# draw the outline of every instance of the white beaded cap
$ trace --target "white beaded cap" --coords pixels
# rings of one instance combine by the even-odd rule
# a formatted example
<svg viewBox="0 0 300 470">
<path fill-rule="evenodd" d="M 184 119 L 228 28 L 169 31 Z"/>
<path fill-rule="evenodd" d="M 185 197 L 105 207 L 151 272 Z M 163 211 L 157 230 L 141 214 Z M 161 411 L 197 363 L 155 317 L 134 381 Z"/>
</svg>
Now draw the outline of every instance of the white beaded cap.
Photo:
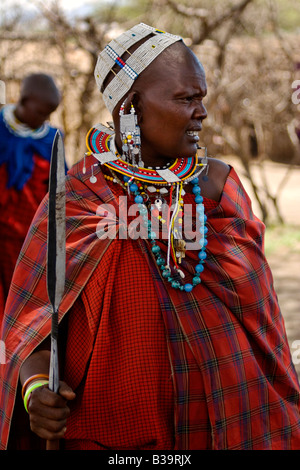
<svg viewBox="0 0 300 470">
<path fill-rule="evenodd" d="M 176 42 L 183 39 L 179 36 L 173 35 L 142 23 L 140 23 L 110 42 L 99 55 L 95 69 L 95 78 L 100 91 L 107 76 L 115 64 L 120 65 L 120 69 L 115 75 L 103 92 L 103 98 L 106 106 L 111 113 L 117 104 L 121 99 L 130 89 L 133 83 L 137 78 L 164 49 Z M 132 46 L 142 39 L 150 35 L 153 35 L 132 53 L 125 62 L 121 58 L 124 53 Z"/>
</svg>

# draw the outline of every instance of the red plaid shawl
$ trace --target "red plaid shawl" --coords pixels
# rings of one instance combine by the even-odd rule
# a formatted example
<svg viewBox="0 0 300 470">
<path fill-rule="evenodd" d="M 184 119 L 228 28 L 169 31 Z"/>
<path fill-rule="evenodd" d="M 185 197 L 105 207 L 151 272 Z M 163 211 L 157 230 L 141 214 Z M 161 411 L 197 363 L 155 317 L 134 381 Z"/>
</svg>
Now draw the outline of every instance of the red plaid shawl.
<svg viewBox="0 0 300 470">
<path fill-rule="evenodd" d="M 175 427 L 176 449 L 197 449 L 201 433 L 201 417 L 199 413 L 199 394 L 204 391 L 210 428 L 211 449 L 300 449 L 299 387 L 289 350 L 283 321 L 277 302 L 270 270 L 263 254 L 263 224 L 252 214 L 250 202 L 233 168 L 227 178 L 220 204 L 208 213 L 208 257 L 202 283 L 189 294 L 170 289 L 162 278 L 155 264 L 147 241 L 137 241 L 147 261 L 162 309 L 163 316 L 168 332 L 167 338 L 175 384 Z M 33 224 L 25 242 L 13 280 L 3 325 L 2 340 L 6 345 L 7 363 L 1 366 L 0 385 L 0 426 L 1 448 L 6 447 L 18 380 L 19 370 L 22 363 L 50 332 L 50 309 L 47 298 L 45 273 L 47 197 L 37 213 Z M 60 318 L 69 310 L 79 296 L 95 268 L 107 251 L 110 243 L 119 243 L 114 239 L 100 240 L 95 233 L 100 218 L 96 211 L 101 203 L 114 204 L 117 216 L 120 208 L 99 170 L 97 170 L 98 184 L 89 184 L 90 169 L 84 177 L 81 173 L 83 163 L 77 163 L 69 173 L 67 184 L 68 197 L 67 212 L 67 281 L 60 311 Z M 190 252 L 191 262 L 185 267 L 192 272 L 197 254 Z"/>
</svg>

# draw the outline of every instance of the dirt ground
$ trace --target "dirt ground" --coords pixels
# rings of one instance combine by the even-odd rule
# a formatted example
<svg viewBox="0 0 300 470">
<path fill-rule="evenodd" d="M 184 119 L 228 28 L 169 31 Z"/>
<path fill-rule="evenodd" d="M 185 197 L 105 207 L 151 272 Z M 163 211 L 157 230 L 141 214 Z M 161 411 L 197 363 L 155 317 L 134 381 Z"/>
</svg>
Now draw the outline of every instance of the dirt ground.
<svg viewBox="0 0 300 470">
<path fill-rule="evenodd" d="M 278 296 L 279 302 L 284 319 L 293 360 L 300 380 L 300 168 L 293 171 L 283 192 L 280 201 L 281 210 L 287 227 L 291 225 L 292 231 L 292 236 L 279 239 L 276 246 L 272 245 L 273 233 L 271 237 L 271 229 L 266 229 L 266 248 L 267 258 L 272 270 L 275 288 Z M 266 172 L 271 188 L 276 189 L 285 171 L 284 165 L 268 162 L 266 165 Z M 243 175 L 243 171 L 237 159 L 224 159 L 234 166 L 245 187 L 253 202 L 253 207 L 255 212 L 259 217 L 259 211 L 254 201 L 250 187 L 246 179 Z M 289 233 L 289 227 L 284 232 Z"/>
</svg>

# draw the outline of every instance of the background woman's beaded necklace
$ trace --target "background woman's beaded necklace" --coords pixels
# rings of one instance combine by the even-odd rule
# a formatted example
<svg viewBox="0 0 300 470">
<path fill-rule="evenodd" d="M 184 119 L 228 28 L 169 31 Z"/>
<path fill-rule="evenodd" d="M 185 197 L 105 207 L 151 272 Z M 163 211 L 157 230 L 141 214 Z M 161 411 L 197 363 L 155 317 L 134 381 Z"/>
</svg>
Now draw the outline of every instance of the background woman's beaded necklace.
<svg viewBox="0 0 300 470">
<path fill-rule="evenodd" d="M 19 137 L 30 137 L 33 139 L 40 139 L 46 136 L 49 132 L 49 124 L 45 121 L 40 128 L 36 129 L 31 128 L 27 125 L 19 121 L 16 117 L 14 113 L 16 106 L 15 104 L 8 104 L 3 109 L 3 118 L 7 128 L 12 133 Z"/>
</svg>

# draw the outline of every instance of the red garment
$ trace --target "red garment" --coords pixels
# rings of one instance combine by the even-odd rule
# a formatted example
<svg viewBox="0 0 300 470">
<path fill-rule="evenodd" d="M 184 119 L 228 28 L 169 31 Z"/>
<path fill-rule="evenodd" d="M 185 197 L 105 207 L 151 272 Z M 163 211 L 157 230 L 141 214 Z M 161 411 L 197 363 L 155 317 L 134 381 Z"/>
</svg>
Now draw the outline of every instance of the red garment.
<svg viewBox="0 0 300 470">
<path fill-rule="evenodd" d="M 67 353 L 65 381 L 73 387 L 78 387 L 76 364 L 80 367 L 82 361 L 75 356 L 84 354 L 89 333 L 85 316 L 92 317 L 101 311 L 101 320 L 97 332 L 87 375 L 84 386 L 79 387 L 77 402 L 71 404 L 72 414 L 68 422 L 66 439 L 80 439 L 79 447 L 120 449 L 172 449 L 174 444 L 173 416 L 174 408 L 173 387 L 163 319 L 149 270 L 141 253 L 135 249 L 131 240 L 123 240 L 119 258 L 114 257 L 113 263 L 117 263 L 116 276 L 108 279 L 102 277 L 107 268 L 99 263 L 81 297 L 76 303 L 69 315 Z M 82 440 L 98 441 L 98 446 L 90 442 L 82 442 Z M 111 245 L 108 250 L 115 250 Z M 66 449 L 70 448 L 67 440 Z M 76 444 L 72 442 L 71 449 Z M 104 300 L 102 293 L 105 289 Z"/>
<path fill-rule="evenodd" d="M 113 263 L 117 264 L 115 277 L 108 279 L 104 276 L 107 271 L 115 271 L 114 265 L 106 266 L 105 261 L 97 266 L 84 291 L 69 313 L 66 357 L 65 380 L 72 388 L 77 389 L 77 401 L 70 403 L 71 415 L 68 421 L 65 446 L 66 450 L 120 449 L 174 449 L 174 396 L 167 342 L 167 333 L 157 295 L 148 266 L 140 250 L 136 250 L 136 243 L 130 239 L 123 241 L 118 258 L 114 257 Z M 78 370 L 82 364 L 82 357 L 88 352 L 89 334 L 87 318 L 98 317 L 97 312 L 101 312 L 101 321 L 98 328 L 87 375 L 83 386 L 79 387 L 78 378 L 83 375 Z M 217 206 L 217 202 L 205 199 L 205 208 L 210 209 Z M 207 409 L 204 392 L 202 387 L 203 416 L 207 416 Z M 119 196 L 124 194 L 118 186 L 110 184 L 111 189 Z M 187 203 L 192 203 L 194 195 L 186 195 L 185 199 Z M 102 291 L 107 292 L 103 300 Z M 116 249 L 110 246 L 108 251 Z"/>
<path fill-rule="evenodd" d="M 171 367 L 174 390 L 174 425 L 175 449 L 266 449 L 300 449 L 299 385 L 289 350 L 283 321 L 273 287 L 272 275 L 263 253 L 263 224 L 253 215 L 249 200 L 235 172 L 231 169 L 225 184 L 220 204 L 208 213 L 207 257 L 201 283 L 190 293 L 174 290 L 162 276 L 160 269 L 154 261 L 150 243 L 146 240 L 131 242 L 147 264 L 159 303 L 167 335 L 167 344 Z M 89 159 L 86 175 L 82 174 L 82 161 L 74 166 L 67 181 L 67 241 L 66 286 L 60 309 L 60 319 L 69 311 L 84 291 L 96 267 L 103 266 L 100 279 L 107 288 L 98 290 L 100 311 L 89 309 L 83 321 L 82 338 L 84 345 L 78 352 L 72 380 L 78 384 L 77 393 L 85 384 L 85 375 L 93 365 L 93 346 L 100 340 L 111 341 L 111 336 L 101 336 L 102 320 L 101 315 L 114 301 L 113 280 L 118 278 L 118 259 L 127 240 L 97 237 L 97 227 L 102 218 L 98 208 L 105 203 L 114 208 L 121 225 L 123 207 L 118 205 L 99 168 L 93 168 L 98 183 L 92 184 L 89 180 L 94 159 Z M 23 247 L 22 254 L 13 279 L 1 336 L 7 347 L 7 363 L 0 366 L 0 448 L 6 448 L 15 400 L 20 366 L 50 332 L 51 307 L 47 298 L 45 269 L 47 246 L 47 199 L 38 211 Z M 183 264 L 187 280 L 193 276 L 197 254 L 191 252 Z M 92 381 L 105 379 L 95 371 Z M 114 214 L 110 211 L 111 228 L 115 226 Z M 131 288 L 131 279 L 127 277 L 127 289 Z"/>
<path fill-rule="evenodd" d="M 49 162 L 36 154 L 34 157 L 34 169 L 31 177 L 24 186 L 22 190 L 18 191 L 14 187 L 6 188 L 7 178 L 7 174 L 5 165 L 0 166 L 0 248 L 0 323 L 2 320 L 5 304 L 15 265 L 31 222 L 36 211 L 42 199 L 48 191 L 49 169 Z"/>
</svg>

